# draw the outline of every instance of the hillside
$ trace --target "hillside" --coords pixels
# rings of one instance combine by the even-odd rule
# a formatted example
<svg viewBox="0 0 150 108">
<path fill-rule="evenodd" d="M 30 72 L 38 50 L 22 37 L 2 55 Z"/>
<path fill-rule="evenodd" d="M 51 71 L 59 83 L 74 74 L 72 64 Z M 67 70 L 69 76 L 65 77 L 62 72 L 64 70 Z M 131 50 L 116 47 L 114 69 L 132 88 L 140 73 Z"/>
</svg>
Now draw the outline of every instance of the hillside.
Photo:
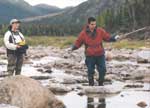
<svg viewBox="0 0 150 108">
<path fill-rule="evenodd" d="M 39 5 L 35 5 L 34 8 L 38 10 L 39 10 L 39 12 L 44 14 L 51 13 L 60 12 L 61 10 L 61 9 L 55 6 L 52 6 L 44 4 L 37 4 Z"/>
<path fill-rule="evenodd" d="M 81 30 L 83 26 L 87 23 L 87 19 L 90 15 L 96 17 L 97 21 L 97 25 L 102 27 L 106 29 L 108 31 L 114 34 L 119 33 L 126 33 L 145 26 L 149 26 L 150 24 L 150 1 L 148 0 L 97 0 L 89 0 L 85 2 L 84 2 L 79 5 L 75 7 L 70 7 L 60 11 L 56 13 L 37 16 L 25 18 L 22 20 L 26 22 L 22 25 L 22 31 L 28 35 L 45 35 L 60 36 L 73 35 L 77 35 Z M 140 39 L 144 39 L 145 33 L 145 31 L 141 33 L 136 38 Z M 150 37 L 149 33 L 150 32 L 146 33 L 147 37 Z M 40 7 L 44 5 L 38 5 L 40 6 L 36 6 L 36 7 Z M 48 9 L 46 5 L 45 7 L 47 9 Z M 1 34 L 3 32 L 1 31 L 0 31 Z"/>
<path fill-rule="evenodd" d="M 23 0 L 0 0 L 0 24 L 4 23 L 8 23 L 10 19 L 15 18 L 21 19 L 24 18 L 30 17 L 43 15 L 52 13 L 57 12 L 61 11 L 60 10 L 59 8 L 52 6 L 41 4 L 34 6 L 32 6 Z"/>
</svg>

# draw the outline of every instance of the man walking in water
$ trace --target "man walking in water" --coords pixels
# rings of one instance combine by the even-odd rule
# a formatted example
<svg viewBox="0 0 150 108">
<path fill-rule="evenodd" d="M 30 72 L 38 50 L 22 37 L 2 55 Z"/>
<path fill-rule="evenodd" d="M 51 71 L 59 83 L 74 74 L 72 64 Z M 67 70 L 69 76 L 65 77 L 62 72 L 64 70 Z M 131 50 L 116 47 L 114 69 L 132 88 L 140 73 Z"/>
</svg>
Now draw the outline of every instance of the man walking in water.
<svg viewBox="0 0 150 108">
<path fill-rule="evenodd" d="M 83 43 L 85 46 L 85 52 L 86 58 L 85 62 L 88 70 L 88 74 L 89 86 L 94 86 L 94 78 L 95 66 L 96 66 L 99 73 L 99 77 L 98 82 L 99 86 L 103 86 L 103 84 L 105 76 L 106 71 L 105 56 L 105 52 L 103 47 L 103 43 L 101 42 L 105 41 L 110 42 L 115 42 L 118 38 L 119 40 L 119 35 L 111 37 L 109 33 L 108 33 L 103 29 L 99 27 L 96 26 L 96 19 L 93 17 L 89 17 L 88 19 L 88 23 L 86 27 L 82 30 L 73 46 L 70 50 L 72 51 L 77 49 L 81 47 Z"/>
</svg>

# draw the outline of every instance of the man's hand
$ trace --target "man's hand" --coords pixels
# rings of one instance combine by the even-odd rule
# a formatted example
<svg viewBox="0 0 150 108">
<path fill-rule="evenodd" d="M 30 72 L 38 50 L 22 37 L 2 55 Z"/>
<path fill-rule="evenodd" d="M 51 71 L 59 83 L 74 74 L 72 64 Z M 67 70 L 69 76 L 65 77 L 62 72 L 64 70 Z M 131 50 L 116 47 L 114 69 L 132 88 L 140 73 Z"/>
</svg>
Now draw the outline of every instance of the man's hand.
<svg viewBox="0 0 150 108">
<path fill-rule="evenodd" d="M 17 45 L 16 48 L 21 48 L 21 46 L 19 45 Z"/>
<path fill-rule="evenodd" d="M 120 35 L 116 35 L 115 38 L 118 42 L 119 41 L 122 39 L 122 36 Z"/>
</svg>

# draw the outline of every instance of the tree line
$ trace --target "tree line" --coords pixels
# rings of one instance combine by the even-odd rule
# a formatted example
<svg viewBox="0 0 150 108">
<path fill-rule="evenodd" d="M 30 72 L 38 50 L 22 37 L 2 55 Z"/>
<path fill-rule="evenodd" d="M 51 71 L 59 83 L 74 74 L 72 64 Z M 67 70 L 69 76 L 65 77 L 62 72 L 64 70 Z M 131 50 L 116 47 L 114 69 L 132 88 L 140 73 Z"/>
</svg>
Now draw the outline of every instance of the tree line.
<svg viewBox="0 0 150 108">
<path fill-rule="evenodd" d="M 63 24 L 65 25 L 57 24 L 37 24 L 39 23 L 25 24 L 25 23 L 21 25 L 20 30 L 22 33 L 28 36 L 65 36 L 74 35 L 78 35 L 78 34 L 82 28 L 83 27 L 78 25 L 72 24 Z M 0 35 L 4 35 L 4 33 L 8 30 L 8 26 L 10 25 L 3 24 L 1 25 L 0 26 Z"/>
<path fill-rule="evenodd" d="M 112 33 L 116 32 L 120 32 L 125 33 L 136 29 L 141 28 L 145 26 L 149 26 L 150 24 L 150 0 L 125 0 L 125 4 L 119 7 L 117 8 L 119 9 L 111 9 L 109 8 L 105 10 L 101 13 L 98 14 L 96 18 L 97 20 L 97 25 L 103 27 L 107 30 Z M 21 30 L 25 35 L 30 36 L 63 36 L 74 35 L 78 35 L 84 26 L 85 25 L 81 19 L 80 19 L 79 23 L 67 22 L 57 22 L 57 21 L 52 24 L 53 23 L 42 23 L 44 24 L 36 23 L 23 23 L 21 29 Z M 0 26 L 0 35 L 3 35 L 7 29 L 8 25 L 3 24 L 1 25 Z"/>
<path fill-rule="evenodd" d="M 131 31 L 136 29 L 141 28 L 145 26 L 150 26 L 150 0 L 126 0 L 125 4 L 117 9 L 108 9 L 102 12 L 97 18 L 98 25 L 104 27 L 110 31 L 114 32 L 114 31 L 118 30 L 120 32 L 126 32 Z"/>
</svg>

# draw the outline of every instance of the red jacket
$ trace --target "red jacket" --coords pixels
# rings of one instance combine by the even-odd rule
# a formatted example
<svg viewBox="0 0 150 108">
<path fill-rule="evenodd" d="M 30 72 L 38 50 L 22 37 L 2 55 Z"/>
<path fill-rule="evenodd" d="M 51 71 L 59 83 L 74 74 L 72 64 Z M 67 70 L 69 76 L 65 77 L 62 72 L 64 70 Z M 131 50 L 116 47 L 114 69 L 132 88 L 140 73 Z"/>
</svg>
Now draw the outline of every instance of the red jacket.
<svg viewBox="0 0 150 108">
<path fill-rule="evenodd" d="M 86 31 L 86 29 L 82 30 L 82 31 L 79 35 L 74 45 L 75 48 L 73 49 L 78 49 L 83 43 L 85 46 L 85 52 L 86 56 L 100 56 L 104 54 L 104 49 L 102 44 L 103 40 L 106 41 L 110 41 L 111 39 L 111 38 L 110 34 L 105 31 L 105 30 L 101 28 L 97 28 L 96 31 L 96 36 L 94 37 L 89 36 L 89 35 Z"/>
</svg>

